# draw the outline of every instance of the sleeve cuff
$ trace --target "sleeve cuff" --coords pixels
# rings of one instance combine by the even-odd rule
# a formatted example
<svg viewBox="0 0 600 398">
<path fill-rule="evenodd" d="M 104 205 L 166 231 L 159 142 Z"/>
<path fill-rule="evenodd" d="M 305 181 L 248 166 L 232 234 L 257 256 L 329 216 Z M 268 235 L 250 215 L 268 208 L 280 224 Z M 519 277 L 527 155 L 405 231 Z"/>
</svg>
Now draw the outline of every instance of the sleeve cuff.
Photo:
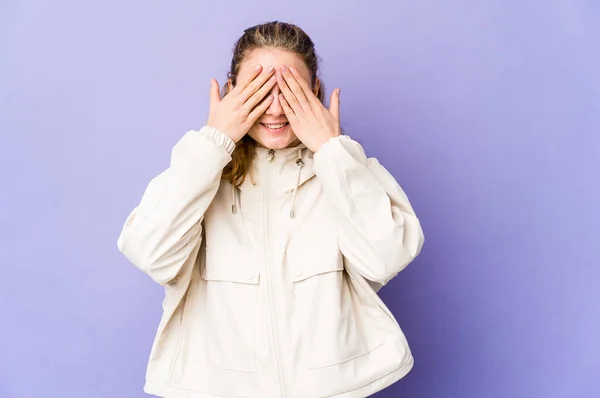
<svg viewBox="0 0 600 398">
<path fill-rule="evenodd" d="M 219 130 L 213 127 L 207 125 L 203 127 L 199 130 L 199 134 L 211 140 L 216 144 L 223 147 L 227 152 L 231 156 L 236 146 L 234 141 L 230 137 L 223 133 Z"/>
</svg>

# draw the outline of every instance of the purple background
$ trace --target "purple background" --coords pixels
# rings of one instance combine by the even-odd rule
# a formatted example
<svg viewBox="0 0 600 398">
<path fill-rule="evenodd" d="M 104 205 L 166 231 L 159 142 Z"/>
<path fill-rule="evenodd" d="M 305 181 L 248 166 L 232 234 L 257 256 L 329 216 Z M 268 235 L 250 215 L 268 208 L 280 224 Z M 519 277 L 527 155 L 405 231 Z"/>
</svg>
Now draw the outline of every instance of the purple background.
<svg viewBox="0 0 600 398">
<path fill-rule="evenodd" d="M 274 19 L 296 22 L 312 36 L 324 61 L 322 75 L 329 90 L 342 86 L 343 123 L 348 133 L 357 139 L 395 175 L 409 196 L 424 226 L 426 242 L 421 256 L 381 293 L 407 334 L 417 360 L 413 373 L 377 396 L 423 398 L 592 398 L 600 396 L 600 227 L 600 159 L 600 6 L 595 1 L 476 0 L 362 1 L 230 2 L 86 1 L 2 1 L 0 8 L 1 254 L 0 398 L 110 398 L 141 397 L 147 357 L 161 312 L 162 289 L 128 263 L 117 251 L 116 240 L 127 214 L 139 200 L 148 181 L 167 166 L 172 145 L 189 129 L 202 127 L 207 115 L 209 78 L 225 76 L 233 43 L 247 26 Z"/>
</svg>

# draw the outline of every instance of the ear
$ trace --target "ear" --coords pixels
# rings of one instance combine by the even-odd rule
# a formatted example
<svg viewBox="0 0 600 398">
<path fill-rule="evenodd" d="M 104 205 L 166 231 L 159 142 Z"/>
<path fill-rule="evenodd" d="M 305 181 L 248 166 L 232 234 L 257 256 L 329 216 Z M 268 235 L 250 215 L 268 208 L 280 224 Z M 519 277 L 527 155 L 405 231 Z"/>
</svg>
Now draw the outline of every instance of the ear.
<svg viewBox="0 0 600 398">
<path fill-rule="evenodd" d="M 321 86 L 321 82 L 319 78 L 317 77 L 316 76 L 315 81 L 313 87 L 313 92 L 315 95 L 315 96 L 317 95 L 319 91 Z"/>
<path fill-rule="evenodd" d="M 228 89 L 227 92 L 231 92 L 232 91 L 234 87 L 231 79 L 228 79 L 227 84 Z"/>
</svg>

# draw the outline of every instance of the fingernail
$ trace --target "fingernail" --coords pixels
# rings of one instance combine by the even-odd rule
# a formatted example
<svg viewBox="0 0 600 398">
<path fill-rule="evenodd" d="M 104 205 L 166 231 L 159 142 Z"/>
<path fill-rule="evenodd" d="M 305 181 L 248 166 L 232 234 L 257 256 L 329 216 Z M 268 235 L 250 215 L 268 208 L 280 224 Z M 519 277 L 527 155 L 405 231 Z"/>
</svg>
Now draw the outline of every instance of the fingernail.
<svg viewBox="0 0 600 398">
<path fill-rule="evenodd" d="M 341 92 L 341 88 L 338 88 L 337 91 L 337 95 L 339 96 Z"/>
<path fill-rule="evenodd" d="M 287 69 L 285 65 L 281 67 L 280 70 L 282 73 L 285 73 Z"/>
<path fill-rule="evenodd" d="M 256 65 L 255 69 L 258 70 L 260 70 L 262 66 L 259 64 L 257 65 Z"/>
<path fill-rule="evenodd" d="M 272 94 L 268 96 L 268 100 L 270 101 L 274 99 L 274 97 Z"/>
<path fill-rule="evenodd" d="M 269 74 L 271 72 L 273 72 L 274 68 L 273 66 L 269 66 L 268 70 Z"/>
</svg>

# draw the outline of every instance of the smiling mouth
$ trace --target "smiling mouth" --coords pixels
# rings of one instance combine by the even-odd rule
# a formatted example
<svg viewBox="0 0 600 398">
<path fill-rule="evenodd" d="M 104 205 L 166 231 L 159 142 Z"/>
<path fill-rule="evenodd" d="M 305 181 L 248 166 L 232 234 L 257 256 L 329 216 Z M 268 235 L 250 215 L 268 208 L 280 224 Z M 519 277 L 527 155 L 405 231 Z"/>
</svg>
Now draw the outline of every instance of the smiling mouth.
<svg viewBox="0 0 600 398">
<path fill-rule="evenodd" d="M 286 123 L 269 124 L 261 123 L 261 125 L 262 125 L 268 129 L 273 130 L 279 130 L 285 127 L 290 123 L 288 122 L 284 122 Z"/>
</svg>

